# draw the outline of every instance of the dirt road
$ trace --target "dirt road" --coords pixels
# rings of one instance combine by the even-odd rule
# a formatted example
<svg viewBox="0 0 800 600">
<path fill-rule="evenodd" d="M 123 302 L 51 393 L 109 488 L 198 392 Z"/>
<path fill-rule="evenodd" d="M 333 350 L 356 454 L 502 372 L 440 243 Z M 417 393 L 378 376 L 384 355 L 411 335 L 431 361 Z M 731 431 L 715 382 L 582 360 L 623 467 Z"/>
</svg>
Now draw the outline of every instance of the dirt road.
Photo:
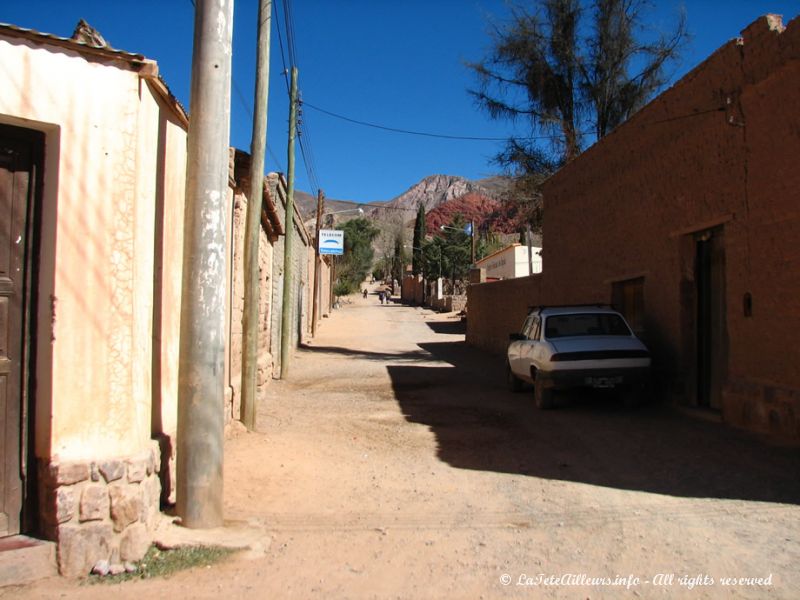
<svg viewBox="0 0 800 600">
<path fill-rule="evenodd" d="M 464 346 L 460 320 L 418 308 L 381 304 L 372 296 L 354 299 L 325 320 L 315 341 L 296 355 L 287 381 L 273 382 L 259 416 L 259 433 L 237 435 L 226 444 L 226 517 L 233 523 L 259 525 L 267 530 L 271 543 L 262 557 L 240 556 L 214 567 L 183 572 L 167 579 L 128 583 L 111 588 L 50 579 L 15 593 L 16 597 L 143 598 L 773 598 L 800 599 L 800 456 L 797 449 L 775 447 L 716 423 L 688 419 L 664 408 L 648 407 L 632 412 L 605 398 L 574 398 L 570 405 L 557 411 L 536 411 L 531 395 L 506 392 L 501 361 Z"/>
</svg>

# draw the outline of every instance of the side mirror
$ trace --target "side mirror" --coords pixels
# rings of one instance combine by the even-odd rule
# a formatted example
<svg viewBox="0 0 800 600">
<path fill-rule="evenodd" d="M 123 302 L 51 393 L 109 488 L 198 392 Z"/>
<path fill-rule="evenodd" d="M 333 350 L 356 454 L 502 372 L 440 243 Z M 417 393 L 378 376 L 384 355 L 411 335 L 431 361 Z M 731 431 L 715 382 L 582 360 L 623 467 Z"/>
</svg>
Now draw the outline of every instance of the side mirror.
<svg viewBox="0 0 800 600">
<path fill-rule="evenodd" d="M 520 333 L 511 333 L 509 336 L 509 340 L 512 341 L 523 341 L 527 339 L 527 338 L 524 334 Z"/>
</svg>

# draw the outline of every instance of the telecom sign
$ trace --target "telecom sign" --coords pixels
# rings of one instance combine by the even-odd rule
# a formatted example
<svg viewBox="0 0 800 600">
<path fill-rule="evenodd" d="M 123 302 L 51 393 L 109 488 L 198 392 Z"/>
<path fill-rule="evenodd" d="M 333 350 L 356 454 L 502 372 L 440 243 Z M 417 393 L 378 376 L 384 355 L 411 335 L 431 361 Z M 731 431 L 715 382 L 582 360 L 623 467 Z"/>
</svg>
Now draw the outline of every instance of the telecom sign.
<svg viewBox="0 0 800 600">
<path fill-rule="evenodd" d="M 319 254 L 339 255 L 343 255 L 344 245 L 344 231 L 340 230 L 329 230 L 323 229 L 319 231 Z"/>
</svg>

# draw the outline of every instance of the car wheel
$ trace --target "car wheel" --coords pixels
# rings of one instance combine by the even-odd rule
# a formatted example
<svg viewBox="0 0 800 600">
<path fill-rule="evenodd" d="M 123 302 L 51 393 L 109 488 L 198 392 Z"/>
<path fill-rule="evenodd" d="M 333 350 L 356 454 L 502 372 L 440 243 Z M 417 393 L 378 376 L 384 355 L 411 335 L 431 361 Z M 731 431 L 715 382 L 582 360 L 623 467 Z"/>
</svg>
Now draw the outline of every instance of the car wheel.
<svg viewBox="0 0 800 600">
<path fill-rule="evenodd" d="M 511 392 L 517 393 L 521 391 L 523 387 L 523 383 L 513 372 L 507 363 L 507 381 L 508 387 Z"/>
<path fill-rule="evenodd" d="M 535 384 L 534 391 L 534 398 L 535 404 L 538 409 L 546 410 L 554 407 L 553 389 L 547 388 L 540 384 Z"/>
</svg>

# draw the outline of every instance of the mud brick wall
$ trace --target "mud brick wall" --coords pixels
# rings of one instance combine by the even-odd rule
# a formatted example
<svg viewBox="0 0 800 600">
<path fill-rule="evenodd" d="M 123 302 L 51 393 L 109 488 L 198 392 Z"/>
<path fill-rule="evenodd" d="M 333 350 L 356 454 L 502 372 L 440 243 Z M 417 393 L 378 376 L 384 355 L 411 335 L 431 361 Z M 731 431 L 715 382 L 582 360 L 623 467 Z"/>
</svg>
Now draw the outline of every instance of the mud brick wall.
<svg viewBox="0 0 800 600">
<path fill-rule="evenodd" d="M 466 307 L 467 303 L 467 296 L 463 294 L 459 295 L 450 295 L 445 297 L 445 312 L 457 312 L 462 310 Z"/>
<path fill-rule="evenodd" d="M 239 420 L 241 416 L 241 382 L 243 338 L 244 284 L 244 258 L 245 226 L 248 200 L 244 193 L 238 190 L 234 195 L 232 233 L 233 256 L 231 273 L 232 283 L 231 289 L 230 338 L 228 348 L 230 365 L 228 386 L 231 392 L 225 412 L 226 424 L 231 420 Z M 258 341 L 257 393 L 260 397 L 272 375 L 272 357 L 270 351 L 270 331 L 272 304 L 272 271 L 273 247 L 263 227 L 260 231 L 259 246 L 259 288 Z"/>
<path fill-rule="evenodd" d="M 58 565 L 60 573 L 67 576 L 87 575 L 98 561 L 107 560 L 111 565 L 137 561 L 143 557 L 151 544 L 159 513 L 160 483 L 158 475 L 161 466 L 158 444 L 154 441 L 151 448 L 140 455 L 101 461 L 73 462 L 53 462 L 40 467 L 40 512 L 45 536 L 58 542 Z"/>
<path fill-rule="evenodd" d="M 501 338 L 519 324 L 526 304 L 574 304 L 611 301 L 614 283 L 643 277 L 645 340 L 652 351 L 663 397 L 688 406 L 696 405 L 696 236 L 714 230 L 725 253 L 721 339 L 714 349 L 722 358 L 720 411 L 725 422 L 778 437 L 800 439 L 800 287 L 800 206 L 798 202 L 800 141 L 800 18 L 783 27 L 776 16 L 759 18 L 742 32 L 742 38 L 729 42 L 628 121 L 551 177 L 544 185 L 543 255 L 546 267 L 537 285 L 530 278 L 471 286 L 467 341 L 498 353 L 506 344 Z"/>
<path fill-rule="evenodd" d="M 467 328 L 466 339 L 467 343 L 494 354 L 504 354 L 508 345 L 509 335 L 519 330 L 528 312 L 528 307 L 541 303 L 541 293 L 542 275 L 469 285 L 467 292 Z"/>
</svg>

